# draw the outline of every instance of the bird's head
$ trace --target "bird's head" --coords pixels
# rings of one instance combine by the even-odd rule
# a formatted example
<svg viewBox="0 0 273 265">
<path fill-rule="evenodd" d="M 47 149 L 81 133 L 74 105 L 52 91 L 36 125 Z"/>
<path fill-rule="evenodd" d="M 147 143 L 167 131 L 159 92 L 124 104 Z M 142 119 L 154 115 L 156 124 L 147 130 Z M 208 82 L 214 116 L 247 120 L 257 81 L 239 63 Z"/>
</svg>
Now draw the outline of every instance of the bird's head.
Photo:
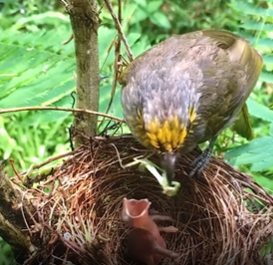
<svg viewBox="0 0 273 265">
<path fill-rule="evenodd" d="M 131 77 L 129 82 L 123 87 L 122 94 L 122 104 L 124 117 L 134 136 L 146 147 L 155 151 L 161 155 L 162 159 L 162 166 L 165 170 L 170 180 L 173 175 L 177 155 L 182 148 L 186 151 L 190 137 L 193 133 L 194 126 L 198 121 L 198 111 L 200 95 L 196 89 L 203 83 L 198 81 L 202 76 L 198 69 L 196 80 L 191 78 L 190 74 L 186 71 L 178 74 L 178 69 L 176 66 L 171 72 L 165 67 L 160 70 L 152 71 L 147 73 L 142 69 L 137 77 Z"/>
<path fill-rule="evenodd" d="M 194 122 L 196 118 L 196 112 L 194 108 L 190 108 L 181 115 L 168 116 L 164 119 L 160 119 L 156 116 L 148 123 L 146 123 L 145 129 L 145 133 L 142 141 L 146 146 L 156 150 L 156 152 L 160 154 L 161 158 L 161 167 L 165 170 L 169 184 L 170 184 L 173 179 L 174 175 L 176 160 L 180 150 L 184 147 L 186 148 L 187 142 L 189 137 L 193 132 L 192 130 Z"/>
<path fill-rule="evenodd" d="M 174 175 L 176 159 L 181 150 L 182 149 L 187 150 L 194 129 L 198 119 L 197 115 L 198 97 L 193 97 L 189 94 L 179 92 L 176 97 L 171 97 L 171 93 L 161 97 L 155 96 L 152 98 L 147 98 L 142 105 L 138 105 L 137 111 L 133 111 L 133 104 L 124 104 L 128 101 L 125 94 L 123 98 L 124 116 L 133 134 L 143 146 L 153 150 L 161 156 L 161 167 L 165 170 L 169 184 L 169 186 Z"/>
</svg>

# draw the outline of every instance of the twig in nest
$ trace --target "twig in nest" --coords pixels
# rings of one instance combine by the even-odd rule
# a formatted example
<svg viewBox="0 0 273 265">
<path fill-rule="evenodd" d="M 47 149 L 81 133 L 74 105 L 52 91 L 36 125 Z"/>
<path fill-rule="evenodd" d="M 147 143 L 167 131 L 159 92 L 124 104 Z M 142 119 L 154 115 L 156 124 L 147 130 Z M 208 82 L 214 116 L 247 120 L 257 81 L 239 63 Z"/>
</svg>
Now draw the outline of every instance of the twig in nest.
<svg viewBox="0 0 273 265">
<path fill-rule="evenodd" d="M 23 182 L 21 175 L 19 173 L 16 168 L 14 163 L 14 159 L 10 158 L 10 163 L 14 172 L 20 181 Z"/>
<path fill-rule="evenodd" d="M 28 207 L 24 207 L 25 195 L 26 197 L 27 193 L 31 193 L 31 191 L 30 190 L 26 190 L 23 194 L 20 207 L 21 211 L 24 221 L 24 222 L 29 233 L 32 234 L 33 229 L 31 228 L 35 227 L 34 232 L 41 230 L 42 226 L 40 223 L 38 223 L 34 217 L 34 216 Z M 29 216 L 33 223 L 33 225 L 29 226 L 25 213 L 27 213 L 28 216 L 28 218 Z"/>
<path fill-rule="evenodd" d="M 41 182 L 41 181 L 46 179 L 46 178 L 54 173 L 56 165 L 48 168 L 43 169 L 42 171 L 37 173 L 37 175 L 33 178 L 29 178 L 30 174 L 34 171 L 33 170 L 41 168 L 47 164 L 62 158 L 65 157 L 72 155 L 76 152 L 73 151 L 65 153 L 50 158 L 44 162 L 38 165 L 31 165 L 29 169 L 19 174 L 16 168 L 15 169 L 14 160 L 10 158 L 10 162 L 13 169 L 15 173 L 19 180 L 24 186 L 29 188 L 35 183 Z M 10 179 L 14 181 L 14 177 Z"/>
<path fill-rule="evenodd" d="M 134 60 L 134 57 L 129 45 L 125 36 L 123 32 L 121 24 L 118 18 L 115 13 L 112 5 L 109 0 L 105 0 L 106 5 L 115 23 L 117 31 L 118 29 L 119 36 L 122 41 L 124 45 L 128 56 L 131 62 L 132 61 Z"/>
<path fill-rule="evenodd" d="M 111 124 L 112 121 L 109 121 L 102 131 L 98 134 L 101 136 L 110 136 L 106 133 L 110 130 L 114 130 L 115 131 L 111 134 L 114 135 L 118 132 L 118 131 L 120 128 L 122 132 L 122 124 L 118 122 L 114 122 L 114 124 Z"/>
<path fill-rule="evenodd" d="M 58 155 L 51 157 L 42 163 L 37 165 L 33 165 L 32 167 L 33 171 L 34 169 L 38 169 L 52 162 L 62 158 L 67 157 L 76 153 L 75 151 L 72 151 L 68 152 Z M 22 173 L 20 174 L 25 174 L 28 172 L 26 171 Z"/>
<path fill-rule="evenodd" d="M 24 177 L 24 181 L 23 183 L 25 187 L 31 188 L 35 182 L 36 183 L 41 182 L 43 180 L 47 179 L 47 177 L 53 175 L 57 167 L 57 165 L 53 165 L 55 166 L 50 166 L 52 167 L 42 169 L 42 171 L 37 174 L 34 178 L 31 178 L 29 177 L 33 170 L 33 165 Z"/>
<path fill-rule="evenodd" d="M 74 112 L 78 112 L 95 115 L 109 118 L 115 120 L 119 122 L 124 122 L 123 120 L 117 117 L 107 114 L 89 110 L 83 109 L 74 108 L 56 107 L 52 107 L 48 106 L 44 107 L 34 106 L 30 106 L 28 107 L 14 108 L 4 109 L 0 109 L 0 114 L 10 113 L 15 112 L 28 111 L 47 110 L 61 111 Z"/>
</svg>

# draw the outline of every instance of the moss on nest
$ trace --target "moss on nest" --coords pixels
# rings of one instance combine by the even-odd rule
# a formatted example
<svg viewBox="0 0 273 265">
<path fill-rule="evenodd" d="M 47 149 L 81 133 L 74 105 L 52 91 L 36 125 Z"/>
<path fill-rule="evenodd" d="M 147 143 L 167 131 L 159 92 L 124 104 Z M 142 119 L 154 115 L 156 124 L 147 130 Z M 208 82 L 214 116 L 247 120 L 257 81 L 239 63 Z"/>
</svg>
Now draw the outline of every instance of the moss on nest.
<svg viewBox="0 0 273 265">
<path fill-rule="evenodd" d="M 97 137 L 90 139 L 90 144 L 80 147 L 57 168 L 52 176 L 40 182 L 37 187 L 29 189 L 37 209 L 35 217 L 40 226 L 39 230 L 30 228 L 33 233 L 39 233 L 45 242 L 40 251 L 33 254 L 26 264 L 35 264 L 38 260 L 48 264 L 80 264 L 125 264 L 139 264 L 126 255 L 126 236 L 128 229 L 120 218 L 123 197 L 139 199 L 147 198 L 152 202 L 151 211 L 170 216 L 175 220 L 172 224 L 180 230 L 174 234 L 162 234 L 166 240 L 168 249 L 180 253 L 180 257 L 175 260 L 164 258 L 160 264 L 233 264 L 237 265 L 246 264 L 264 264 L 263 258 L 260 254 L 261 249 L 267 244 L 272 234 L 273 222 L 272 208 L 273 200 L 271 196 L 248 176 L 237 171 L 225 162 L 213 158 L 201 177 L 196 180 L 190 179 L 186 172 L 191 172 L 190 164 L 199 154 L 198 150 L 180 158 L 177 164 L 176 180 L 181 182 L 181 188 L 177 196 L 171 198 L 164 195 L 157 181 L 147 172 L 142 173 L 137 166 L 123 167 L 127 164 L 132 162 L 134 157 L 148 154 L 131 136 L 105 138 Z M 160 162 L 158 157 L 154 156 L 150 159 L 156 163 Z M 51 190 L 50 195 L 44 190 Z"/>
</svg>

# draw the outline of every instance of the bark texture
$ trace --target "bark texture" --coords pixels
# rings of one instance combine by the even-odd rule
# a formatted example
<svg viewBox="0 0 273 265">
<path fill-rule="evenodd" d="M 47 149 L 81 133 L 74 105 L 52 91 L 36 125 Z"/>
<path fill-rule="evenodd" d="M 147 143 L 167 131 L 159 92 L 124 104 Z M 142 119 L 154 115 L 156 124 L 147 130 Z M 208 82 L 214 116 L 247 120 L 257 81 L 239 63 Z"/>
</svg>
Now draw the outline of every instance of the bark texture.
<svg viewBox="0 0 273 265">
<path fill-rule="evenodd" d="M 37 249 L 38 241 L 35 237 L 30 238 L 28 231 L 28 227 L 35 225 L 35 221 L 30 213 L 34 212 L 34 208 L 28 195 L 26 190 L 24 190 L 11 181 L 6 175 L 2 169 L 0 169 L 0 196 L 1 200 L 0 207 L 0 235 L 6 242 L 10 244 L 14 252 L 16 260 L 20 262 L 24 261 L 27 257 Z"/>
<path fill-rule="evenodd" d="M 97 34 L 99 23 L 96 1 L 90 0 L 73 0 L 67 8 L 68 14 L 69 12 L 74 37 L 77 71 L 77 85 L 76 89 L 77 95 L 77 108 L 98 111 L 99 107 L 99 85 L 100 81 L 99 66 L 98 43 L 98 36 Z M 97 120 L 97 116 L 92 116 L 82 113 L 75 113 L 75 117 L 74 124 L 76 129 L 88 135 L 96 135 Z M 78 143 L 81 142 L 78 138 Z"/>
</svg>

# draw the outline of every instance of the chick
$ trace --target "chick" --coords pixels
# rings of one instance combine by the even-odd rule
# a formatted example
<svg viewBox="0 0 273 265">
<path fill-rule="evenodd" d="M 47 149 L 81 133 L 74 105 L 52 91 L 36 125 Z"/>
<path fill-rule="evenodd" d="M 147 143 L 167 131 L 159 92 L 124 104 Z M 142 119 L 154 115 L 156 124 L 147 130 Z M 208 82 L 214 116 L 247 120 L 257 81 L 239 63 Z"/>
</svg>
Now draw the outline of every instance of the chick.
<svg viewBox="0 0 273 265">
<path fill-rule="evenodd" d="M 164 221 L 165 220 L 172 220 L 171 217 L 158 215 L 150 216 L 148 212 L 151 203 L 146 199 L 139 200 L 131 199 L 124 198 L 123 202 L 122 219 L 124 221 L 134 229 L 129 233 L 128 242 L 128 249 L 130 254 L 136 259 L 143 262 L 147 265 L 156 265 L 160 262 L 163 257 L 177 258 L 179 255 L 172 251 L 166 249 L 166 243 L 160 234 L 160 232 L 174 233 L 178 231 L 178 229 L 172 226 L 166 227 L 158 227 L 154 220 Z"/>
</svg>

